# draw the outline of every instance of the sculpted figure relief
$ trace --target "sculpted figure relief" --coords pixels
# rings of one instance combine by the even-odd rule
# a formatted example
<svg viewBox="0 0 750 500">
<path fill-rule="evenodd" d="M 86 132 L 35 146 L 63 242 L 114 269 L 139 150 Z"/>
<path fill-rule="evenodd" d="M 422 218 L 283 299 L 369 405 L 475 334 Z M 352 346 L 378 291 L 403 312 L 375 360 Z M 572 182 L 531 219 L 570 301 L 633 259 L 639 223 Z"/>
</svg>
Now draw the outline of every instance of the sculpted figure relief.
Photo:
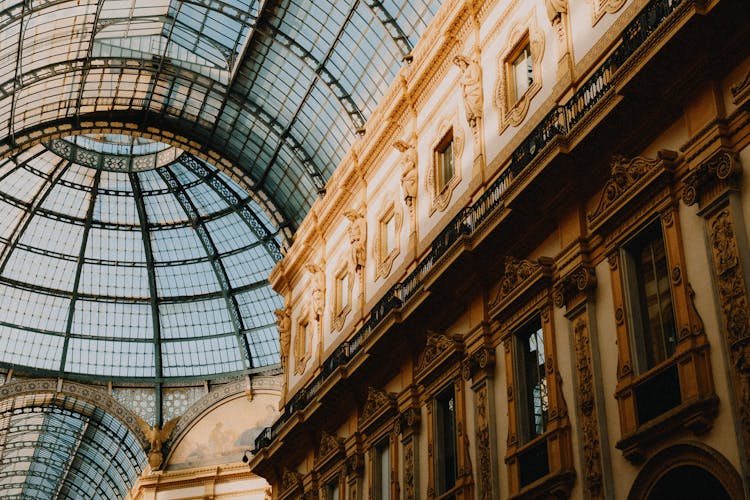
<svg viewBox="0 0 750 500">
<path fill-rule="evenodd" d="M 554 24 L 556 18 L 562 15 L 567 13 L 567 0 L 545 0 L 545 4 L 548 17 L 550 22 Z"/>
<path fill-rule="evenodd" d="M 476 120 L 482 118 L 482 103 L 483 99 L 481 81 L 481 67 L 475 62 L 470 60 L 461 54 L 454 57 L 453 62 L 459 69 L 461 73 L 459 81 L 462 91 L 466 116 L 469 123 L 473 129 L 476 125 Z"/>
<path fill-rule="evenodd" d="M 348 229 L 348 234 L 350 239 L 351 249 L 351 262 L 352 268 L 356 271 L 364 267 L 366 256 L 366 243 L 367 229 L 365 216 L 363 210 L 350 210 L 344 213 L 351 223 Z"/>
<path fill-rule="evenodd" d="M 288 306 L 283 309 L 277 309 L 275 310 L 277 326 L 279 332 L 280 344 L 280 351 L 282 370 L 286 371 L 288 368 L 288 358 L 291 340 L 291 324 L 290 309 Z"/>
<path fill-rule="evenodd" d="M 416 152 L 413 146 L 402 140 L 399 140 L 394 143 L 394 147 L 402 153 L 400 162 L 401 172 L 401 183 L 405 202 L 407 206 L 411 206 L 413 201 L 417 195 L 418 177 Z"/>
<path fill-rule="evenodd" d="M 325 275 L 321 267 L 316 264 L 307 264 L 306 268 L 311 274 L 311 285 L 312 309 L 315 319 L 321 319 L 323 315 L 325 303 Z"/>
</svg>

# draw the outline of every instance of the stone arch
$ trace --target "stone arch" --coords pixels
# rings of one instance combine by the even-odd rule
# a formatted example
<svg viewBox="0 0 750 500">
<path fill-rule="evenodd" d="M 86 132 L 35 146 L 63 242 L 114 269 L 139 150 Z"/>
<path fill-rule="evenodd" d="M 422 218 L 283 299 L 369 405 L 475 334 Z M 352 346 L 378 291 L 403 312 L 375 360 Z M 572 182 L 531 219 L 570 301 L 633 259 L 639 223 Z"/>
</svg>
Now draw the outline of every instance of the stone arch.
<svg viewBox="0 0 750 500">
<path fill-rule="evenodd" d="M 169 449 L 165 459 L 168 469 L 176 451 L 190 432 L 209 414 L 223 405 L 244 398 L 251 402 L 258 396 L 271 396 L 275 398 L 274 408 L 278 407 L 278 400 L 281 396 L 282 379 L 280 375 L 261 376 L 252 377 L 251 382 L 245 379 L 222 385 L 198 400 L 183 414 L 177 424 L 169 441 Z M 241 452 L 237 456 L 237 461 L 241 456 Z"/>
<path fill-rule="evenodd" d="M 744 498 L 744 492 L 741 478 L 733 465 L 718 451 L 702 443 L 694 442 L 676 444 L 659 451 L 646 462 L 636 478 L 628 496 L 628 500 L 640 500 L 649 498 L 652 493 L 662 480 L 666 480 L 680 470 L 697 469 L 713 477 L 716 481 L 726 492 L 729 498 Z"/>
<path fill-rule="evenodd" d="M 0 402 L 19 396 L 41 394 L 50 394 L 62 397 L 69 397 L 90 403 L 101 409 L 119 421 L 136 437 L 143 448 L 148 450 L 149 442 L 138 424 L 139 417 L 102 389 L 74 382 L 58 379 L 31 379 L 27 380 L 12 381 L 0 386 Z"/>
</svg>

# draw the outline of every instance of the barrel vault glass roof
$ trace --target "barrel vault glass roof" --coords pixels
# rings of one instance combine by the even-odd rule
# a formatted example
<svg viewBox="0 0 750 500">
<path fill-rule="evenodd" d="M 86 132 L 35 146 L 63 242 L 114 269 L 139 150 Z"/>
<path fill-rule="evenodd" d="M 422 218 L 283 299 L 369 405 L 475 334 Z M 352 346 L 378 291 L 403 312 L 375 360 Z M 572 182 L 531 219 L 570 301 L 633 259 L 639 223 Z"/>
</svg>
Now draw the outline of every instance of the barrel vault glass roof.
<svg viewBox="0 0 750 500">
<path fill-rule="evenodd" d="M 145 453 L 136 439 L 122 424 L 110 415 L 88 403 L 63 397 L 58 399 L 50 395 L 20 396 L 0 402 L 0 441 L 2 448 L 0 455 L 0 497 L 7 500 L 38 499 L 46 500 L 60 498 L 110 500 L 124 497 L 141 472 L 146 461 Z"/>
<path fill-rule="evenodd" d="M 154 128 L 178 133 L 219 154 L 242 170 L 247 186 L 266 195 L 268 209 L 281 227 L 296 228 L 391 82 L 442 1 L 438 0 L 38 0 L 16 1 L 0 1 L 0 147 L 15 148 L 36 134 L 62 124 L 75 128 L 89 120 L 119 120 L 137 124 L 143 130 Z"/>
</svg>

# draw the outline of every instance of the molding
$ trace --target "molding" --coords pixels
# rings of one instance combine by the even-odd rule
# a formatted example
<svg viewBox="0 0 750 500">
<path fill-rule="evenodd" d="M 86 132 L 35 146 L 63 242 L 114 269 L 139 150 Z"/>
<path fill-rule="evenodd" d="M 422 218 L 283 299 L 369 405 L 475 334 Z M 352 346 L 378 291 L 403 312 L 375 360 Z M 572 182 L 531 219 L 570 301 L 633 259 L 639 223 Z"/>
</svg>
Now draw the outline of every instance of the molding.
<svg viewBox="0 0 750 500">
<path fill-rule="evenodd" d="M 743 80 L 731 86 L 732 102 L 739 107 L 742 107 L 750 102 L 750 68 L 745 75 Z"/>
<path fill-rule="evenodd" d="M 358 422 L 358 430 L 364 434 L 367 434 L 369 430 L 376 425 L 381 424 L 389 417 L 396 415 L 397 409 L 397 394 L 388 392 L 369 386 L 368 389 L 367 398 Z"/>
<path fill-rule="evenodd" d="M 594 232 L 606 225 L 616 223 L 616 219 L 626 207 L 632 207 L 640 204 L 640 197 L 651 193 L 645 193 L 645 188 L 657 184 L 658 180 L 671 179 L 677 157 L 676 151 L 660 150 L 655 159 L 637 157 L 630 159 L 617 155 L 612 158 L 610 178 L 605 185 L 595 210 L 587 215 L 587 220 L 590 231 Z"/>
<path fill-rule="evenodd" d="M 464 127 L 458 117 L 457 109 L 452 115 L 445 117 L 439 121 L 434 131 L 434 137 L 429 149 L 429 161 L 426 178 L 426 188 L 430 195 L 430 206 L 429 215 L 431 216 L 437 211 L 441 212 L 446 210 L 450 204 L 453 193 L 457 186 L 461 183 L 463 166 L 462 161 L 465 143 Z M 439 178 L 435 161 L 437 148 L 448 133 L 452 133 L 453 149 L 453 176 L 448 183 L 442 190 L 438 191 Z"/>
<path fill-rule="evenodd" d="M 723 187 L 733 187 L 737 178 L 742 175 L 742 168 L 735 153 L 725 148 L 721 149 L 688 173 L 684 180 L 685 185 L 682 192 L 682 200 L 688 207 L 698 203 L 701 208 L 709 203 L 724 191 Z"/>
<path fill-rule="evenodd" d="M 428 331 L 425 347 L 420 356 L 414 370 L 415 380 L 418 384 L 424 385 L 440 373 L 439 368 L 447 366 L 450 362 L 455 360 L 462 355 L 464 347 L 461 335 L 449 335 Z"/>
<path fill-rule="evenodd" d="M 536 260 L 530 260 L 518 259 L 512 256 L 505 256 L 505 271 L 496 296 L 489 304 L 489 317 L 495 317 L 501 314 L 505 316 L 522 306 L 532 296 L 538 293 L 550 284 L 553 271 L 553 260 L 544 256 Z"/>
<path fill-rule="evenodd" d="M 329 433 L 324 430 L 321 433 L 321 438 L 314 462 L 316 471 L 327 469 L 335 460 L 344 458 L 345 452 L 345 439 Z"/>
</svg>

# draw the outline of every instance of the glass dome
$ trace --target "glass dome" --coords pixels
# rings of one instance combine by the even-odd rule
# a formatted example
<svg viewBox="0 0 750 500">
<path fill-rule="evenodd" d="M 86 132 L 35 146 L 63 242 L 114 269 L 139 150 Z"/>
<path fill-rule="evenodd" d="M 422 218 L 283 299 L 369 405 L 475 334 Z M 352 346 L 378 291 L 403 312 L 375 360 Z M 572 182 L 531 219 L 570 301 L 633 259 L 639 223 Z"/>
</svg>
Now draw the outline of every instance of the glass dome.
<svg viewBox="0 0 750 500">
<path fill-rule="evenodd" d="M 251 372 L 280 363 L 274 309 L 282 305 L 266 279 L 280 255 L 277 230 L 258 204 L 237 183 L 210 164 L 170 146 L 103 135 L 60 139 L 35 146 L 14 157 L 0 162 L 0 298 L 0 351 L 4 353 L 1 363 L 8 367 L 59 375 L 150 380 L 204 378 Z"/>
</svg>

